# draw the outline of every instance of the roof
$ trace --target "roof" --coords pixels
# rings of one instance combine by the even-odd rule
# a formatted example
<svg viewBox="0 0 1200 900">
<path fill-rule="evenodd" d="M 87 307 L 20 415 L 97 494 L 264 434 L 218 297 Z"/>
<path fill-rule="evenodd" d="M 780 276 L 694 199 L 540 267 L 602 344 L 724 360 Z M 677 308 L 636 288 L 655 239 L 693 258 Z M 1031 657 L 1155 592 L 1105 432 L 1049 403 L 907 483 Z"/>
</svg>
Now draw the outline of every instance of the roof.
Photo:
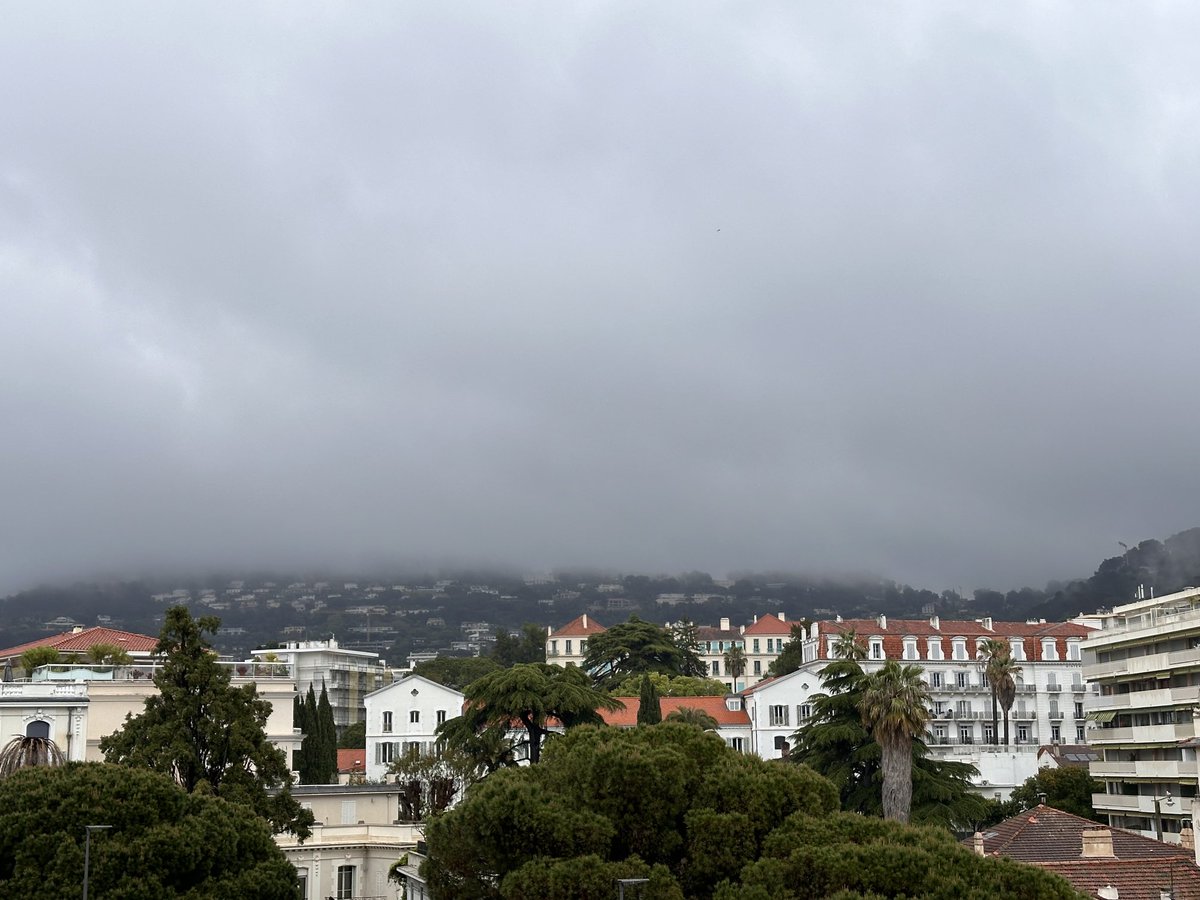
<svg viewBox="0 0 1200 900">
<path fill-rule="evenodd" d="M 1024 862 L 1036 863 L 1053 862 L 1075 862 L 1081 858 L 1083 831 L 1109 827 L 1040 803 L 1035 807 L 1004 820 L 983 833 L 985 854 L 1002 855 Z M 1193 852 L 1177 845 L 1169 844 L 1118 828 L 1111 828 L 1114 854 L 1117 860 L 1140 860 L 1175 857 L 1190 860 Z"/>
<path fill-rule="evenodd" d="M 983 833 L 985 855 L 1004 856 L 1052 871 L 1066 879 L 1077 889 L 1094 898 L 1100 897 L 1099 890 L 1107 886 L 1116 887 L 1120 900 L 1160 900 L 1163 888 L 1174 887 L 1173 900 L 1200 900 L 1200 870 L 1194 863 L 1192 851 L 1182 846 L 1160 842 L 1122 829 L 1115 829 L 1042 804 L 1007 819 Z M 1114 857 L 1082 857 L 1083 832 L 1106 828 L 1112 835 Z M 969 847 L 974 839 L 968 838 L 962 842 Z"/>
<path fill-rule="evenodd" d="M 757 635 L 781 635 L 790 636 L 793 623 L 789 623 L 772 614 L 766 614 L 758 618 L 754 623 L 745 628 L 744 634 L 748 636 Z"/>
<path fill-rule="evenodd" d="M 733 627 L 727 629 L 723 629 L 715 626 L 697 626 L 695 630 L 697 639 L 707 641 L 716 641 L 723 640 L 736 641 L 740 642 L 743 638 L 742 632 L 739 628 Z"/>
<path fill-rule="evenodd" d="M 691 696 L 689 697 L 660 697 L 660 707 L 664 718 L 679 709 L 686 708 L 696 709 L 708 714 L 721 726 L 749 726 L 750 720 L 747 712 L 743 709 L 729 710 L 724 696 Z M 624 707 L 615 711 L 600 710 L 606 725 L 620 727 L 631 727 L 637 725 L 637 717 L 640 707 L 640 699 L 635 697 L 616 698 Z"/>
<path fill-rule="evenodd" d="M 338 772 L 344 774 L 365 774 L 366 770 L 365 762 L 366 754 L 365 749 L 343 749 L 339 748 L 337 752 L 337 764 Z"/>
<path fill-rule="evenodd" d="M 16 658 L 29 649 L 46 646 L 55 648 L 61 653 L 83 653 L 97 644 L 108 644 L 120 647 L 131 654 L 150 655 L 158 644 L 159 638 L 98 626 L 77 631 L 71 631 L 29 642 L 0 651 L 0 659 Z"/>
<path fill-rule="evenodd" d="M 1056 623 L 994 622 L 989 630 L 982 622 L 963 620 L 941 620 L 936 622 L 929 619 L 888 619 L 884 622 L 874 619 L 850 619 L 838 621 L 823 620 L 819 624 L 819 630 L 827 634 L 839 634 L 852 629 L 864 640 L 870 637 L 882 637 L 884 642 L 884 656 L 890 659 L 901 659 L 903 654 L 903 637 L 925 638 L 934 637 L 942 639 L 960 637 L 973 641 L 980 639 L 1009 639 L 1013 638 L 1032 639 L 1032 645 L 1026 647 L 1028 661 L 1042 661 L 1042 639 L 1054 637 L 1059 662 L 1067 662 L 1066 638 L 1084 639 L 1097 629 L 1071 622 Z M 818 650 L 821 658 L 828 658 L 827 647 L 823 644 Z M 918 645 L 918 654 L 924 654 L 927 648 L 922 640 Z"/>
<path fill-rule="evenodd" d="M 1043 745 L 1039 747 L 1037 755 L 1040 759 L 1044 755 L 1048 755 L 1054 759 L 1059 767 L 1087 768 L 1089 763 L 1100 759 L 1100 755 L 1097 749 L 1085 744 L 1058 744 L 1056 745 Z"/>
<path fill-rule="evenodd" d="M 583 614 L 551 633 L 548 637 L 569 636 L 584 636 L 601 633 L 608 630 L 588 614 Z"/>
</svg>

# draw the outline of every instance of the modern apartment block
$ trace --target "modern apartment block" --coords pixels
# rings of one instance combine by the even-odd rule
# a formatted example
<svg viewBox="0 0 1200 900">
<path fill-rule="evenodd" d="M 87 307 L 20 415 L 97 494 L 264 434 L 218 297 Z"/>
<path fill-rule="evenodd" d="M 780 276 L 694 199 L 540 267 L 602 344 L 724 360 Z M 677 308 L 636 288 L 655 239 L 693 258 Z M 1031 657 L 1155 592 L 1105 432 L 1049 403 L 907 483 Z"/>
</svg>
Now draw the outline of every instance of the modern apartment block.
<svg viewBox="0 0 1200 900">
<path fill-rule="evenodd" d="M 297 691 L 304 697 L 310 685 L 318 697 L 324 685 L 334 716 L 335 724 L 340 731 L 349 725 L 364 720 L 366 712 L 364 698 L 390 681 L 391 676 L 384 661 L 374 652 L 351 650 L 340 647 L 336 639 L 297 641 L 286 642 L 275 649 L 260 649 L 252 651 L 256 660 L 280 662 L 287 665 L 295 675 Z"/>
<path fill-rule="evenodd" d="M 1101 630 L 1092 634 L 1083 646 L 1085 678 L 1099 693 L 1090 700 L 1088 741 L 1102 757 L 1090 765 L 1092 776 L 1104 783 L 1105 791 L 1092 797 L 1098 815 L 1106 815 L 1110 824 L 1154 837 L 1161 831 L 1165 840 L 1177 840 L 1181 828 L 1191 820 L 1198 775 L 1195 711 L 1200 703 L 1200 588 L 1189 588 L 1176 593 L 1120 606 L 1103 615 Z"/>
</svg>

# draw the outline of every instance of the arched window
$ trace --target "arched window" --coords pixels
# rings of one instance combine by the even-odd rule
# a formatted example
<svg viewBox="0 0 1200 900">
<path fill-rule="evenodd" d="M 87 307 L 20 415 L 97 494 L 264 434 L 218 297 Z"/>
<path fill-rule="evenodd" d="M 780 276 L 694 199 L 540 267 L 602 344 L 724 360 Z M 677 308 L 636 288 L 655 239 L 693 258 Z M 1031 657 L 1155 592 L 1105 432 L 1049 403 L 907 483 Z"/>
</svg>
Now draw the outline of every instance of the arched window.
<svg viewBox="0 0 1200 900">
<path fill-rule="evenodd" d="M 50 736 L 50 726 L 48 722 L 38 720 L 28 723 L 26 730 L 26 737 L 48 739 Z"/>
</svg>

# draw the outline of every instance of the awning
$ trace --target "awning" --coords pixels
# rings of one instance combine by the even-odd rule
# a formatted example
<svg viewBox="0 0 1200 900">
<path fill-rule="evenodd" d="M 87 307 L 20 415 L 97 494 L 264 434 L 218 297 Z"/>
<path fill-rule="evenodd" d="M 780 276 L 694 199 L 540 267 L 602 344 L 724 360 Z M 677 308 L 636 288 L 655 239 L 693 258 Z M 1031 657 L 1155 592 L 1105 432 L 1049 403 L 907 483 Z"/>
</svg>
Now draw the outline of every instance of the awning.
<svg viewBox="0 0 1200 900">
<path fill-rule="evenodd" d="M 1107 723 L 1112 721 L 1116 717 L 1117 712 L 1113 710 L 1095 710 L 1087 713 L 1085 717 L 1089 720 L 1101 723 Z"/>
</svg>

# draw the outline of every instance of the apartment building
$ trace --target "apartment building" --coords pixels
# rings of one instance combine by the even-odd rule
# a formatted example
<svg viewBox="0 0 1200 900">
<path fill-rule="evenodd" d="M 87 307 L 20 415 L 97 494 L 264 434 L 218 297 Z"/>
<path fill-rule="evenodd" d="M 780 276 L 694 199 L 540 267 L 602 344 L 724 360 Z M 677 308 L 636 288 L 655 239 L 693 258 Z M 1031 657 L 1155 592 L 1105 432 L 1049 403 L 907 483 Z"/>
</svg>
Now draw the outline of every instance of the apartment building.
<svg viewBox="0 0 1200 900">
<path fill-rule="evenodd" d="M 277 648 L 252 650 L 253 657 L 261 661 L 278 661 L 285 664 L 295 673 L 297 691 L 304 697 L 310 685 L 318 697 L 324 685 L 334 716 L 334 721 L 340 733 L 346 726 L 363 720 L 365 713 L 364 697 L 368 694 L 382 687 L 391 677 L 385 663 L 377 653 L 341 648 L 334 637 L 327 640 L 295 641 L 286 642 Z"/>
<path fill-rule="evenodd" d="M 606 627 L 585 613 L 558 629 L 549 632 L 546 642 L 546 658 L 548 663 L 565 667 L 581 666 L 586 655 L 588 641 L 591 636 L 607 631 Z"/>
<path fill-rule="evenodd" d="M 465 695 L 460 692 L 418 675 L 410 675 L 366 696 L 366 779 L 373 782 L 383 781 L 389 767 L 393 761 L 414 750 L 427 754 L 431 753 L 437 739 L 436 728 L 448 719 L 461 715 Z"/>
<path fill-rule="evenodd" d="M 732 693 L 745 689 L 751 683 L 748 679 L 749 661 L 746 661 L 746 669 L 735 679 L 729 669 L 726 654 L 735 647 L 745 651 L 745 641 L 742 628 L 732 628 L 729 618 L 721 618 L 718 627 L 700 626 L 696 627 L 696 635 L 700 645 L 699 654 L 709 678 L 724 682 L 728 690 Z"/>
<path fill-rule="evenodd" d="M 1104 792 L 1093 796 L 1094 809 L 1112 825 L 1176 841 L 1183 826 L 1191 820 L 1197 788 L 1197 708 L 1200 703 L 1200 588 L 1189 588 L 1176 593 L 1119 606 L 1101 616 L 1101 630 L 1093 633 L 1083 645 L 1085 677 L 1098 693 L 1090 700 L 1088 742 L 1102 757 L 1089 766 L 1093 776 L 1104 784 Z"/>
<path fill-rule="evenodd" d="M 1090 629 L 1073 623 L 967 621 L 901 620 L 881 616 L 875 619 L 819 621 L 803 631 L 805 664 L 789 675 L 760 683 L 744 693 L 753 739 L 752 751 L 767 758 L 778 758 L 789 752 L 793 733 L 812 714 L 812 698 L 825 690 L 819 673 L 835 655 L 834 648 L 841 633 L 853 629 L 868 655 L 862 667 L 870 673 L 892 659 L 921 666 L 932 696 L 931 719 L 926 739 L 934 756 L 973 764 L 981 771 L 977 785 L 982 794 L 1007 798 L 1012 789 L 1037 772 L 1037 749 L 1043 744 L 1084 742 L 1086 688 L 1082 675 L 1081 647 Z M 1010 714 L 1010 744 L 1003 745 L 1003 717 L 998 734 L 993 732 L 990 691 L 981 657 L 983 641 L 990 639 L 1006 640 L 1021 670 L 1017 678 L 1017 697 Z"/>
</svg>

